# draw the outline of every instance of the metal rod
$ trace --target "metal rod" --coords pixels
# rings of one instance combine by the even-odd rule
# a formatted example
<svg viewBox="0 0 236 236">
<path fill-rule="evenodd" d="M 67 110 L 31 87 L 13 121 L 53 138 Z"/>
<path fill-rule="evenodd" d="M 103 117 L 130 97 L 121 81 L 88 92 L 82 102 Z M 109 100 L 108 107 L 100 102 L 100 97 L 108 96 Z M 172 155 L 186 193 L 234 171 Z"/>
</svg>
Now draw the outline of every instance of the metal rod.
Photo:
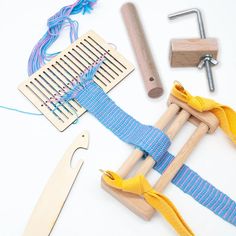
<svg viewBox="0 0 236 236">
<path fill-rule="evenodd" d="M 211 65 L 209 61 L 207 61 L 209 60 L 205 61 L 205 68 L 207 76 L 208 82 L 208 84 L 210 92 L 214 92 L 215 90 L 214 82 L 212 72 Z"/>
<path fill-rule="evenodd" d="M 177 12 L 169 15 L 168 18 L 172 20 L 173 19 L 175 19 L 181 16 L 183 16 L 191 14 L 196 14 L 197 18 L 198 25 L 199 29 L 200 37 L 205 40 L 206 36 L 203 21 L 201 12 L 200 10 L 196 8 L 191 8 L 193 9 L 189 9 Z M 213 78 L 212 71 L 211 67 L 212 65 L 211 61 L 204 59 L 209 56 L 207 55 L 202 59 L 203 61 L 203 65 L 205 68 L 207 76 L 208 83 L 209 89 L 212 93 L 213 91 L 214 93 L 215 89 Z"/>
<path fill-rule="evenodd" d="M 176 13 L 171 14 L 167 17 L 170 19 L 174 19 L 180 17 L 178 16 L 183 16 L 188 15 L 194 13 L 197 15 L 197 19 L 199 28 L 200 36 L 202 38 L 206 38 L 206 36 L 203 22 L 201 12 L 200 10 L 196 8 L 192 8 L 192 9 L 185 10 L 176 12 Z"/>
</svg>

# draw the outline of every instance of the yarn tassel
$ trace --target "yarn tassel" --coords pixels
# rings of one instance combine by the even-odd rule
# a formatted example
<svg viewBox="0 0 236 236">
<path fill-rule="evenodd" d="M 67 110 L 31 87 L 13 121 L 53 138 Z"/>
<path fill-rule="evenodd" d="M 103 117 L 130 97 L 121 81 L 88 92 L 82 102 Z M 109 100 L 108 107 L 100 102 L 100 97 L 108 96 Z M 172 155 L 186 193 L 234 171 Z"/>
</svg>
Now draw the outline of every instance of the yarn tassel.
<svg viewBox="0 0 236 236">
<path fill-rule="evenodd" d="M 64 28 L 69 27 L 70 29 L 70 39 L 71 43 L 78 39 L 78 22 L 70 18 L 70 15 L 74 15 L 80 13 L 84 14 L 92 12 L 93 7 L 97 0 L 77 0 L 74 4 L 64 7 L 54 15 L 48 19 L 47 25 L 48 29 L 47 31 L 35 46 L 32 51 L 28 61 L 28 74 L 31 75 L 39 69 L 54 57 L 61 52 L 50 53 L 46 53 L 51 46 L 58 38 L 61 32 Z"/>
</svg>

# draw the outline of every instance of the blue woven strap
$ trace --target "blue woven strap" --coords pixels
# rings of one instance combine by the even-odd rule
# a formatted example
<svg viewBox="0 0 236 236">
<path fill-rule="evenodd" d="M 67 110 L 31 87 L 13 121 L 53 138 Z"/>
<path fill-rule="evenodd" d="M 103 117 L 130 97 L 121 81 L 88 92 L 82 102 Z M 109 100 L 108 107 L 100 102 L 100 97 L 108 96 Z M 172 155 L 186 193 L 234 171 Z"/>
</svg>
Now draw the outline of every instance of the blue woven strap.
<svg viewBox="0 0 236 236">
<path fill-rule="evenodd" d="M 212 211 L 226 221 L 236 226 L 236 203 L 228 196 L 217 189 L 207 181 L 203 179 L 195 172 L 185 165 L 183 165 L 174 178 L 172 182 L 184 192 L 191 196 L 198 202 Z M 164 156 L 155 164 L 154 169 L 160 173 L 163 173 L 164 171 L 172 161 L 174 157 L 171 153 L 166 152 Z"/>
<path fill-rule="evenodd" d="M 170 154 L 167 151 L 170 145 L 170 139 L 160 130 L 151 126 L 143 125 L 134 119 L 116 105 L 93 80 L 86 79 L 81 83 L 74 87 L 74 88 L 70 93 L 65 95 L 62 99 L 65 101 L 72 99 L 77 99 L 79 103 L 98 119 L 103 125 L 109 129 L 122 140 L 139 148 L 153 157 L 156 162 L 154 169 L 161 173 L 165 170 L 174 157 Z M 225 220 L 235 225 L 236 225 L 236 203 L 227 196 L 203 179 L 196 173 L 188 167 L 185 164 L 171 181 L 183 191 L 191 196 L 202 205 L 206 207 Z"/>
</svg>

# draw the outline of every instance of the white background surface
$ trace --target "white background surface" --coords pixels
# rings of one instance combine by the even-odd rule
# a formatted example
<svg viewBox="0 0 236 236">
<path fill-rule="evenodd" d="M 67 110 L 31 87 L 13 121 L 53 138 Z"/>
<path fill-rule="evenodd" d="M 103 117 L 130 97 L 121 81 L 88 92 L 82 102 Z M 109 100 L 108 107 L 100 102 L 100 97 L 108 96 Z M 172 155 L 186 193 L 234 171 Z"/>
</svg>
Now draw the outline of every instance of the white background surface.
<svg viewBox="0 0 236 236">
<path fill-rule="evenodd" d="M 68 146 L 82 130 L 88 130 L 90 134 L 90 145 L 88 151 L 79 151 L 76 156 L 85 158 L 85 163 L 66 204 L 53 231 L 52 236 L 100 235 L 127 236 L 134 235 L 138 236 L 151 235 L 171 236 L 175 234 L 171 227 L 157 214 L 150 223 L 144 221 L 133 214 L 100 188 L 100 175 L 98 168 L 116 170 L 132 151 L 132 147 L 124 143 L 117 138 L 89 114 L 85 114 L 78 123 L 61 134 L 43 117 L 28 116 L 0 109 L 1 120 L 0 125 L 1 153 L 0 158 L 0 236 L 16 236 L 21 235 L 37 200 L 49 177 Z M 191 0 L 166 1 L 136 0 L 136 4 L 140 13 L 146 33 L 164 85 L 165 93 L 160 99 L 150 99 L 146 96 L 138 68 L 126 79 L 110 93 L 111 98 L 126 111 L 140 121 L 147 124 L 153 124 L 166 108 L 166 101 L 171 87 L 174 80 L 178 80 L 194 94 L 213 98 L 236 109 L 235 99 L 236 59 L 235 54 L 236 46 L 235 11 L 236 3 L 232 0 L 219 1 Z M 0 0 L 0 6 L 1 12 L 0 16 L 1 34 L 0 40 L 1 62 L 1 69 L 0 104 L 37 112 L 31 104 L 17 89 L 18 84 L 27 77 L 27 60 L 33 46 L 46 30 L 46 19 L 63 6 L 72 3 L 72 1 L 43 0 L 37 1 L 24 0 L 11 2 Z M 185 38 L 198 37 L 198 30 L 194 16 L 186 17 L 170 23 L 167 18 L 167 14 L 193 7 L 202 8 L 207 36 L 219 38 L 220 50 L 219 59 L 221 64 L 213 69 L 217 91 L 213 95 L 208 92 L 205 71 L 199 71 L 195 68 L 171 69 L 168 62 L 169 42 L 170 38 Z M 188 160 L 188 165 L 202 176 L 231 197 L 236 200 L 236 190 L 235 186 L 236 172 L 235 148 L 221 130 L 217 130 L 214 135 L 207 135 Z M 78 14 L 72 18 L 79 20 L 80 25 L 79 34 L 85 33 L 88 29 L 93 29 L 108 41 L 114 43 L 122 54 L 138 67 L 120 14 L 120 7 L 124 0 L 100 0 L 92 14 L 84 16 Z M 199 204 L 172 184 L 164 191 L 173 201 L 195 233 L 199 235 L 231 236 L 236 234 L 235 227 L 227 223 Z M 190 124 L 184 128 L 182 133 L 177 136 L 171 150 L 174 154 L 194 129 Z M 66 32 L 56 44 L 54 49 L 64 49 L 69 43 Z M 159 174 L 156 174 L 151 179 L 153 183 Z"/>
</svg>

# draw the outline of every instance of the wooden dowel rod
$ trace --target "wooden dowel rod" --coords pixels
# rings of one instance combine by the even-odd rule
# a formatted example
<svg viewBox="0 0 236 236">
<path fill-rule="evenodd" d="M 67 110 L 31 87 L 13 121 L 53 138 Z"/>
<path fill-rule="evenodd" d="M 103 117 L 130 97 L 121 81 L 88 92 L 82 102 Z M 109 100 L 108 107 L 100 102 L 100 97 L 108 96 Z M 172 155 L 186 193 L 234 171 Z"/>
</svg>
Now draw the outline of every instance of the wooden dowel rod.
<svg viewBox="0 0 236 236">
<path fill-rule="evenodd" d="M 178 132 L 183 126 L 186 123 L 190 116 L 190 114 L 184 110 L 181 110 L 181 111 L 177 116 L 173 122 L 170 126 L 166 133 L 166 134 L 171 140 L 175 137 Z M 150 156 L 148 156 L 137 171 L 136 174 L 136 175 L 141 174 L 145 175 L 152 169 L 155 164 L 155 163 L 154 159 Z"/>
<path fill-rule="evenodd" d="M 123 178 L 125 178 L 129 173 L 138 161 L 143 155 L 144 154 L 141 150 L 137 149 L 135 149 L 122 165 L 118 171 L 116 172 Z M 163 130 L 174 117 L 179 111 L 181 109 L 175 104 L 171 104 L 166 111 L 156 123 L 155 122 L 155 127 L 161 129 L 159 130 Z"/>
<path fill-rule="evenodd" d="M 132 45 L 141 71 L 143 80 L 149 97 L 155 98 L 161 96 L 163 93 L 163 89 L 161 81 L 158 73 L 148 44 L 143 29 L 137 10 L 133 3 L 127 3 L 122 6 L 121 11 Z"/>
<path fill-rule="evenodd" d="M 198 127 L 193 134 L 184 145 L 173 161 L 172 161 L 168 167 L 162 175 L 157 182 L 155 186 L 155 189 L 160 192 L 163 192 L 166 187 L 171 181 L 185 162 L 190 154 L 202 138 L 208 131 L 208 129 L 209 129 L 207 125 L 203 123 L 200 123 Z"/>
<path fill-rule="evenodd" d="M 136 149 L 132 151 L 132 152 L 122 165 L 117 172 L 122 178 L 125 178 L 130 172 L 138 161 L 140 160 L 144 153 L 142 153 L 144 152 L 138 149 Z"/>
<path fill-rule="evenodd" d="M 186 110 L 181 110 L 181 111 L 170 126 L 168 130 L 166 131 L 166 135 L 171 139 L 169 140 L 173 140 L 173 139 L 177 134 L 186 122 L 187 122 L 191 115 L 189 115 L 191 114 L 185 111 Z"/>
<path fill-rule="evenodd" d="M 171 104 L 170 105 L 166 111 L 159 119 L 155 124 L 154 127 L 159 128 L 157 129 L 163 130 L 169 123 L 180 110 L 180 107 L 177 105 L 173 103 Z"/>
</svg>

